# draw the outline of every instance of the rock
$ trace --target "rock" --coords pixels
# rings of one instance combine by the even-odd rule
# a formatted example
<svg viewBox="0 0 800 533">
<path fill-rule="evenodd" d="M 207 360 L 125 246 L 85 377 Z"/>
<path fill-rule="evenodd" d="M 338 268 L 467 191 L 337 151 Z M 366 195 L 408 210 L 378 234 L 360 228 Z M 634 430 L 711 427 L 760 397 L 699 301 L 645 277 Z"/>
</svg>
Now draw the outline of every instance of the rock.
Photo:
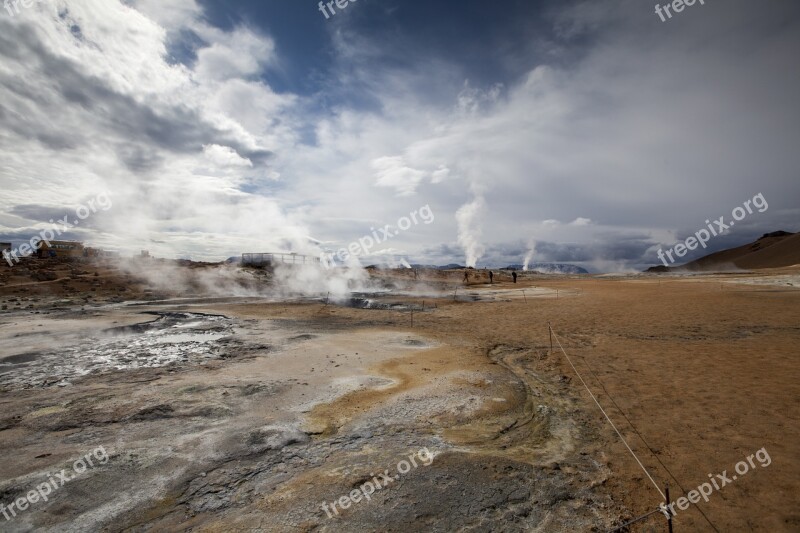
<svg viewBox="0 0 800 533">
<path fill-rule="evenodd" d="M 31 274 L 31 278 L 36 281 L 53 281 L 59 279 L 56 273 L 52 271 L 38 271 Z"/>
</svg>

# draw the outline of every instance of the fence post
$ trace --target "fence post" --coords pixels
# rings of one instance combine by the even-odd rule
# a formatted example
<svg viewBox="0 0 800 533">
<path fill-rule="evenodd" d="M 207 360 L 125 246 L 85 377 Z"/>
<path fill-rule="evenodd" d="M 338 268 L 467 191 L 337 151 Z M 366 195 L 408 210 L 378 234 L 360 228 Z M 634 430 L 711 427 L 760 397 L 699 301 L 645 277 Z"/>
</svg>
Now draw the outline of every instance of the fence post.
<svg viewBox="0 0 800 533">
<path fill-rule="evenodd" d="M 669 533 L 673 533 L 673 530 L 672 515 L 668 512 L 667 511 L 668 529 Z M 665 490 L 666 504 L 667 508 L 670 504 L 669 488 L 668 485 L 665 485 Z"/>
</svg>

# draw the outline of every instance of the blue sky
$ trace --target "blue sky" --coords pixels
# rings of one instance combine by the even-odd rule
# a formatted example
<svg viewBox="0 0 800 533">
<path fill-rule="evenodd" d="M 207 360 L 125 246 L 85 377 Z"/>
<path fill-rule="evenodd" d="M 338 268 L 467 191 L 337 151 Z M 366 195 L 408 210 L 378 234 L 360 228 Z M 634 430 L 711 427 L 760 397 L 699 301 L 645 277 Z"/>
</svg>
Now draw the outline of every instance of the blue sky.
<svg viewBox="0 0 800 533">
<path fill-rule="evenodd" d="M 332 32 L 350 32 L 358 34 L 360 38 L 383 42 L 374 60 L 400 67 L 410 66 L 422 56 L 437 57 L 446 62 L 461 65 L 467 78 L 484 83 L 510 82 L 527 73 L 537 60 L 529 56 L 531 38 L 539 32 L 543 35 L 550 30 L 537 15 L 548 9 L 552 2 L 530 1 L 509 1 L 495 7 L 487 7 L 487 3 L 472 0 L 455 3 L 448 1 L 408 2 L 380 0 L 358 0 L 347 7 L 328 19 L 319 10 L 318 2 L 306 1 L 272 0 L 263 2 L 235 2 L 209 1 L 201 2 L 208 20 L 218 27 L 229 29 L 242 25 L 252 25 L 271 35 L 275 40 L 283 60 L 281 71 L 266 72 L 264 78 L 276 91 L 310 95 L 324 91 L 336 67 L 341 67 L 331 36 Z M 182 59 L 191 61 L 191 55 L 184 55 Z M 502 57 L 498 58 L 498 50 L 502 50 Z"/>
<path fill-rule="evenodd" d="M 769 202 L 769 210 L 752 215 L 711 243 L 708 251 L 745 243 L 771 230 L 798 231 L 800 108 L 795 101 L 800 89 L 800 6 L 779 0 L 708 2 L 688 8 L 663 23 L 650 5 L 635 0 L 452 2 L 440 1 L 358 0 L 327 20 L 313 1 L 48 0 L 18 12 L 0 11 L 0 241 L 24 242 L 46 228 L 54 214 L 66 214 L 105 191 L 113 198 L 113 208 L 97 214 L 67 236 L 124 253 L 147 249 L 160 256 L 218 260 L 247 251 L 293 251 L 312 254 L 338 249 L 427 205 L 436 216 L 435 223 L 413 226 L 372 250 L 365 263 L 394 257 L 414 262 L 500 266 L 524 260 L 572 262 L 594 271 L 637 270 L 656 263 L 658 247 L 669 247 L 761 192 Z"/>
</svg>

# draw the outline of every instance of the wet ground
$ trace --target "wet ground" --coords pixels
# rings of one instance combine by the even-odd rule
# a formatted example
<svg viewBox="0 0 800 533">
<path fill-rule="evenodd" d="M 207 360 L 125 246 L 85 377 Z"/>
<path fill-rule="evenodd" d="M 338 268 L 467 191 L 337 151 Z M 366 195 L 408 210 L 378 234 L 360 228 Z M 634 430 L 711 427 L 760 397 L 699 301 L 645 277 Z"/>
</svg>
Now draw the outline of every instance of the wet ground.
<svg viewBox="0 0 800 533">
<path fill-rule="evenodd" d="M 173 531 L 300 531 L 405 530 L 410 526 L 432 531 L 495 529 L 500 520 L 504 530 L 583 529 L 614 520 L 613 503 L 593 488 L 608 476 L 607 468 L 575 450 L 584 430 L 566 414 L 571 407 L 557 396 L 561 382 L 537 375 L 528 362 L 530 352 L 499 345 L 486 352 L 414 332 L 404 321 L 412 310 L 419 317 L 434 316 L 451 297 L 419 299 L 407 294 L 354 294 L 351 298 L 277 304 L 252 299 L 184 300 L 98 306 L 83 310 L 56 307 L 37 314 L 23 310 L 0 317 L 0 382 L 3 386 L 0 438 L 4 447 L 20 451 L 0 466 L 0 502 L 14 502 L 63 469 L 75 478 L 27 508 L 3 523 L 3 531 Z M 336 508 L 336 502 L 384 471 L 394 478 L 361 503 Z M 108 451 L 109 461 L 77 474 L 72 462 L 100 446 Z M 423 448 L 432 460 L 398 474 L 398 464 Z M 492 301 L 509 295 L 488 290 L 474 299 Z"/>
<path fill-rule="evenodd" d="M 153 319 L 136 325 L 114 327 L 75 338 L 70 342 L 62 332 L 48 330 L 48 326 L 59 317 L 38 318 L 35 332 L 14 334 L 8 349 L 12 354 L 0 359 L 0 386 L 7 390 L 52 386 L 67 386 L 76 379 L 93 373 L 100 374 L 112 370 L 126 370 L 159 367 L 175 364 L 190 365 L 225 356 L 233 348 L 232 321 L 223 316 L 183 313 L 152 312 Z M 31 351 L 35 347 L 42 348 Z"/>
</svg>

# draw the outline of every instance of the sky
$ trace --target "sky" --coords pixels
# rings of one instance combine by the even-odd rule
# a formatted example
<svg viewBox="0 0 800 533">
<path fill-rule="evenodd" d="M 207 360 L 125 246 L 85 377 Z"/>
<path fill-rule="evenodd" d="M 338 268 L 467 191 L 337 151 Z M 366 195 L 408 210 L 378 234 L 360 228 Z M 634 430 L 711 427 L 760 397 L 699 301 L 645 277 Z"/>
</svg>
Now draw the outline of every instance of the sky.
<svg viewBox="0 0 800 533">
<path fill-rule="evenodd" d="M 310 0 L 28 0 L 0 5 L 0 240 L 21 244 L 68 217 L 59 237 L 126 254 L 147 250 L 159 257 L 217 261 L 246 252 L 291 252 L 314 255 L 346 248 L 370 236 L 377 243 L 357 249 L 363 264 L 390 261 L 430 264 L 454 263 L 496 268 L 525 261 L 571 263 L 595 272 L 629 272 L 660 263 L 656 251 L 669 248 L 761 193 L 769 208 L 751 213 L 684 260 L 749 242 L 770 231 L 800 231 L 800 60 L 800 4 L 783 0 L 705 0 L 661 20 L 652 3 L 633 0 L 494 0 L 359 0 L 331 9 Z"/>
</svg>

